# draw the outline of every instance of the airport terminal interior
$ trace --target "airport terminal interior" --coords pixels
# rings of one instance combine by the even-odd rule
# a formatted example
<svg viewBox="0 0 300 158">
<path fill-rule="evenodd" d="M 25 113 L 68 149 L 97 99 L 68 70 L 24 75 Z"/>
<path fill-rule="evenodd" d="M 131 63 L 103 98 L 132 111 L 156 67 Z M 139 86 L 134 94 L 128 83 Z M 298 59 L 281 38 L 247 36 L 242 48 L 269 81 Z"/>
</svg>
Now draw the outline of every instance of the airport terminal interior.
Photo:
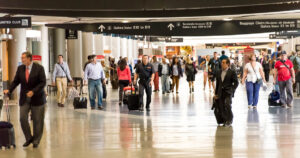
<svg viewBox="0 0 300 158">
<path fill-rule="evenodd" d="M 225 158 L 299 158 L 300 139 L 300 0 L 241 0 L 213 1 L 201 0 L 195 1 L 123 0 L 92 0 L 80 1 L 54 0 L 41 3 L 36 0 L 12 0 L 0 2 L 0 158 L 81 158 L 92 157 L 115 158 L 186 158 L 190 157 Z M 33 138 L 26 137 L 25 123 L 29 123 Z M 220 123 L 217 117 L 224 117 Z M 233 119 L 228 118 L 233 113 Z M 146 103 L 149 98 L 151 103 Z M 39 110 L 44 106 L 44 111 Z M 29 110 L 23 110 L 28 106 Z"/>
</svg>

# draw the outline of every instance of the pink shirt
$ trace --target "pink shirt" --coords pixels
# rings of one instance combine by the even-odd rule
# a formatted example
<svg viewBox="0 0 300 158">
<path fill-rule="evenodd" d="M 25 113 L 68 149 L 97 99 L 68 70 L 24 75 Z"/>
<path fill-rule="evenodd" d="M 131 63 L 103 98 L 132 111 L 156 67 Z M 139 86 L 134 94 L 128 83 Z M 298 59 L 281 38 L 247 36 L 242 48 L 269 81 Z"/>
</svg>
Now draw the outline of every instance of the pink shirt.
<svg viewBox="0 0 300 158">
<path fill-rule="evenodd" d="M 117 70 L 118 78 L 120 80 L 129 80 L 130 84 L 131 82 L 131 74 L 129 66 L 126 66 L 126 67 L 122 72 L 118 66 Z"/>
</svg>

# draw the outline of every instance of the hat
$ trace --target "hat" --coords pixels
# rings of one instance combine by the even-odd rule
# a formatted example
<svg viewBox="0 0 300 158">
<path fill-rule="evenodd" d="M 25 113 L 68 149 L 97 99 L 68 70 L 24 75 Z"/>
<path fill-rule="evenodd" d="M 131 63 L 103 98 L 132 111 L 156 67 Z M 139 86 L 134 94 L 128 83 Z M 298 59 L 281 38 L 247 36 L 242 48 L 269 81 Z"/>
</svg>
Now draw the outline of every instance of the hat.
<svg viewBox="0 0 300 158">
<path fill-rule="evenodd" d="M 287 54 L 286 51 L 282 51 L 281 53 L 282 55 L 286 55 Z"/>
</svg>

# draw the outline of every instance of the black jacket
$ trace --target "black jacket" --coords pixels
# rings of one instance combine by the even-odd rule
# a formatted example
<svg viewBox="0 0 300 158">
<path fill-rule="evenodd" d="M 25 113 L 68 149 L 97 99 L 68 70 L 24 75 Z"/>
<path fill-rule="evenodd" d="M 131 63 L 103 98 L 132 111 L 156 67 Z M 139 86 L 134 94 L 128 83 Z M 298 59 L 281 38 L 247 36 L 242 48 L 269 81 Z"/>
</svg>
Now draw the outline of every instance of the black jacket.
<svg viewBox="0 0 300 158">
<path fill-rule="evenodd" d="M 45 72 L 43 66 L 39 65 L 40 64 L 33 63 L 30 73 L 28 83 L 26 82 L 25 71 L 26 66 L 24 65 L 19 66 L 16 73 L 14 80 L 11 85 L 9 89 L 11 93 L 19 84 L 21 84 L 20 97 L 19 102 L 20 106 L 24 105 L 26 101 L 27 95 L 26 97 L 27 92 L 32 91 L 33 91 L 34 94 L 31 99 L 30 104 L 33 106 L 37 106 L 44 105 L 46 102 L 46 97 L 45 93 L 44 88 L 46 85 L 46 79 Z"/>
<path fill-rule="evenodd" d="M 219 70 L 216 75 L 216 89 L 215 93 L 220 99 L 223 96 L 232 96 L 233 98 L 236 88 L 237 88 L 239 83 L 235 71 L 228 69 L 228 70 L 223 82 L 222 81 L 221 76 L 222 70 Z"/>
<path fill-rule="evenodd" d="M 182 69 L 181 64 L 177 64 L 178 68 L 178 70 L 179 76 L 177 77 L 182 77 L 183 76 L 183 72 Z M 172 78 L 173 74 L 173 65 L 174 67 L 173 63 L 170 68 L 170 75 Z"/>
<path fill-rule="evenodd" d="M 158 69 L 158 75 L 161 76 L 162 76 L 162 70 L 163 64 L 159 64 Z M 166 75 L 170 75 L 171 69 L 170 65 L 168 64 L 167 63 L 168 67 L 168 74 Z"/>
</svg>

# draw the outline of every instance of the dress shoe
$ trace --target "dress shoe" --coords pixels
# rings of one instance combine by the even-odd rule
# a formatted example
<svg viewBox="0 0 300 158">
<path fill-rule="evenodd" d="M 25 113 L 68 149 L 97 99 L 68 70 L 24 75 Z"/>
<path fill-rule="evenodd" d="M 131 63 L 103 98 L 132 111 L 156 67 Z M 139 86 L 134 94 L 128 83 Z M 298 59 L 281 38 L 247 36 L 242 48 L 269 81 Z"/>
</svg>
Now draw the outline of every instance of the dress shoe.
<svg viewBox="0 0 300 158">
<path fill-rule="evenodd" d="M 95 110 L 95 107 L 91 107 L 92 110 Z"/>
<path fill-rule="evenodd" d="M 61 107 L 61 105 L 62 104 L 58 103 L 58 107 Z"/>
<path fill-rule="evenodd" d="M 122 105 L 122 103 L 123 102 L 119 101 L 119 105 Z"/>
<path fill-rule="evenodd" d="M 64 107 L 64 104 L 61 104 L 61 107 Z"/>
<path fill-rule="evenodd" d="M 35 143 L 33 144 L 33 148 L 38 148 L 39 144 Z"/>
<path fill-rule="evenodd" d="M 170 91 L 165 92 L 168 93 L 170 93 Z"/>
<path fill-rule="evenodd" d="M 28 147 L 33 141 L 33 139 L 29 139 L 31 140 L 25 142 L 23 145 L 23 147 Z"/>
<path fill-rule="evenodd" d="M 140 106 L 139 111 L 144 111 L 144 109 L 145 108 L 141 107 Z"/>
<path fill-rule="evenodd" d="M 165 92 L 162 92 L 162 94 L 165 94 Z"/>
<path fill-rule="evenodd" d="M 100 107 L 99 105 L 98 110 L 104 110 L 104 109 L 101 105 Z"/>
<path fill-rule="evenodd" d="M 149 112 L 151 111 L 150 108 L 146 108 L 146 111 Z"/>
</svg>

